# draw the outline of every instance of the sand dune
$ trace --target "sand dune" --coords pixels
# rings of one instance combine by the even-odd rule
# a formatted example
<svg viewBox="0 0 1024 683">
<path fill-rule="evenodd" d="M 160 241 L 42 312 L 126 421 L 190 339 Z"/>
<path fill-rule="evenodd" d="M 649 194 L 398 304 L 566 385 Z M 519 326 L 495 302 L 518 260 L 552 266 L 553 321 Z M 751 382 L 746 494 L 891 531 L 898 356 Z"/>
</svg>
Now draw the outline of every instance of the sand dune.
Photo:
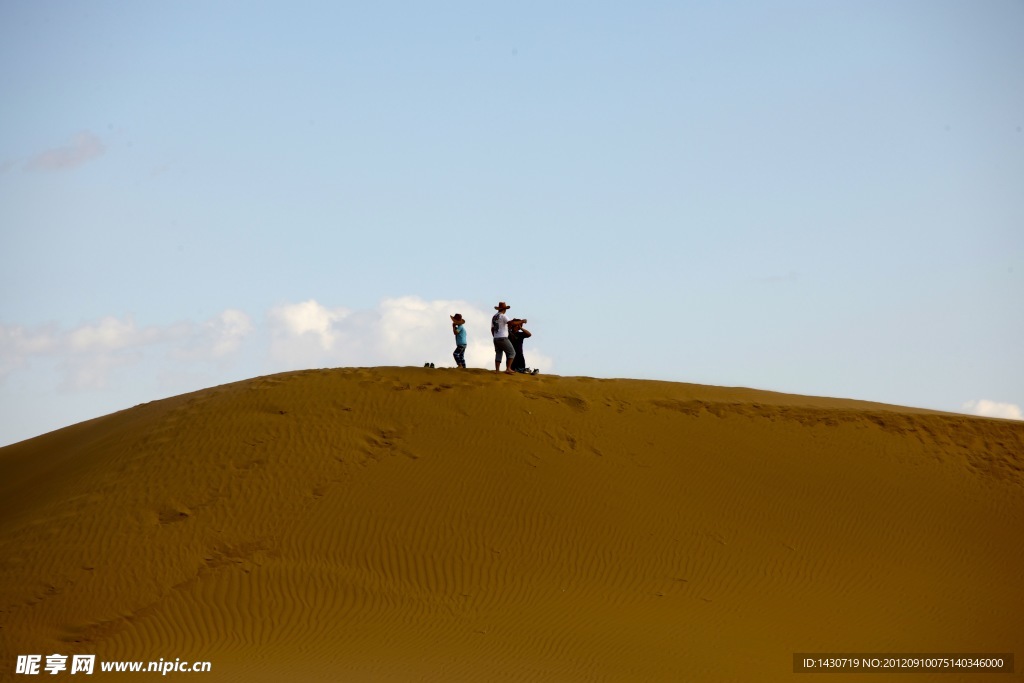
<svg viewBox="0 0 1024 683">
<path fill-rule="evenodd" d="M 1024 652 L 1024 424 L 859 402 L 649 381 L 499 376 L 483 371 L 378 368 L 304 371 L 254 379 L 143 405 L 0 449 L 0 678 L 13 678 L 18 654 L 90 653 L 102 660 L 210 660 L 212 672 L 169 676 L 215 681 L 706 681 L 852 680 L 840 675 L 793 675 L 792 654 L 798 652 Z M 870 680 L 928 680 L 926 675 L 882 676 Z M 940 681 L 979 680 L 977 675 L 944 674 Z M 1018 672 L 982 680 L 1023 680 Z"/>
</svg>

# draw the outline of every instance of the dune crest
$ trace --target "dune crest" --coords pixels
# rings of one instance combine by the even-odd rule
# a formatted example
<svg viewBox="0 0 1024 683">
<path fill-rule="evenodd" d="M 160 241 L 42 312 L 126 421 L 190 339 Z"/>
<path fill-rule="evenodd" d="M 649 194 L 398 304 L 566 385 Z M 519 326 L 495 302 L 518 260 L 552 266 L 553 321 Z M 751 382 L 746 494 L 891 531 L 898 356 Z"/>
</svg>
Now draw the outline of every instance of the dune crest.
<svg viewBox="0 0 1024 683">
<path fill-rule="evenodd" d="M 12 675 L 18 654 L 89 653 L 107 660 L 206 659 L 213 667 L 203 680 L 670 681 L 791 680 L 793 652 L 1024 652 L 1024 424 L 862 402 L 650 381 L 498 376 L 481 370 L 367 368 L 302 371 L 258 378 L 145 404 L 0 449 L 0 679 Z M 942 681 L 975 680 L 971 675 L 943 674 Z"/>
</svg>

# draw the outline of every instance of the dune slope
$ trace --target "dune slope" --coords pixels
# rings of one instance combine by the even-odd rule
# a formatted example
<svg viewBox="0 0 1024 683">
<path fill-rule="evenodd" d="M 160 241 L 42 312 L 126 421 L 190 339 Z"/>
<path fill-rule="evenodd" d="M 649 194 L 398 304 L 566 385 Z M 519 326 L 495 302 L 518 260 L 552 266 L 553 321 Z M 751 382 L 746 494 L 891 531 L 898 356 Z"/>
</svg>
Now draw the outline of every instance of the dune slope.
<svg viewBox="0 0 1024 683">
<path fill-rule="evenodd" d="M 793 652 L 1024 652 L 1024 424 L 858 402 L 649 381 L 499 376 L 478 370 L 375 368 L 304 371 L 254 379 L 143 405 L 0 449 L 0 678 L 12 677 L 18 654 L 90 653 L 102 660 L 206 660 L 213 669 L 202 680 L 517 681 L 791 681 Z M 976 680 L 976 676 L 947 674 L 942 681 Z"/>
</svg>

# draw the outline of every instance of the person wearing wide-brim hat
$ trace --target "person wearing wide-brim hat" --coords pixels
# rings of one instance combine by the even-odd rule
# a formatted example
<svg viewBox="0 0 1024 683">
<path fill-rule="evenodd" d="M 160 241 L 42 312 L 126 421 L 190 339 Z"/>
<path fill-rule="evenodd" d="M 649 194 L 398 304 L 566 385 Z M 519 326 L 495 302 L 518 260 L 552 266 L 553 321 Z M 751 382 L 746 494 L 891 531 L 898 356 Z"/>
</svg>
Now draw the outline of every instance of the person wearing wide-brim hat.
<svg viewBox="0 0 1024 683">
<path fill-rule="evenodd" d="M 465 328 L 465 321 L 459 312 L 451 316 L 453 333 L 456 341 L 456 350 L 452 353 L 458 368 L 464 369 L 466 368 L 464 355 L 467 344 L 467 336 Z"/>
<path fill-rule="evenodd" d="M 511 307 L 503 301 L 494 307 L 498 312 L 492 317 L 491 328 L 495 352 L 495 373 L 499 372 L 503 352 L 506 360 L 505 373 L 510 374 L 515 374 L 511 367 L 512 361 L 515 357 L 515 351 L 508 337 L 508 320 L 504 313 Z"/>
<path fill-rule="evenodd" d="M 510 341 L 516 354 L 511 365 L 512 369 L 517 373 L 534 374 L 526 367 L 525 356 L 523 350 L 523 341 L 533 335 L 523 326 L 529 321 L 525 319 L 514 318 L 508 322 L 509 336 Z"/>
</svg>

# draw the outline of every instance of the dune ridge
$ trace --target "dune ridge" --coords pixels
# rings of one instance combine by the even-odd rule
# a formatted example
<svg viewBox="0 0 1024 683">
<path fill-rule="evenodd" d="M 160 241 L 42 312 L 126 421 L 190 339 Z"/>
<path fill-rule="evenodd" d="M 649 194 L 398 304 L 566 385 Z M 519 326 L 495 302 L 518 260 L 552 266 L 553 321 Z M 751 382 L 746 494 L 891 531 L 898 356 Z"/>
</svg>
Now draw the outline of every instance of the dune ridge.
<svg viewBox="0 0 1024 683">
<path fill-rule="evenodd" d="M 506 377 L 479 370 L 362 368 L 285 372 L 149 403 L 0 449 L 0 677 L 11 676 L 17 654 L 90 653 L 107 660 L 209 660 L 207 680 L 668 681 L 790 680 L 793 652 L 1024 652 L 1024 424 L 864 402 L 662 382 L 561 377 Z M 943 674 L 942 681 L 974 680 L 976 675 Z"/>
</svg>

